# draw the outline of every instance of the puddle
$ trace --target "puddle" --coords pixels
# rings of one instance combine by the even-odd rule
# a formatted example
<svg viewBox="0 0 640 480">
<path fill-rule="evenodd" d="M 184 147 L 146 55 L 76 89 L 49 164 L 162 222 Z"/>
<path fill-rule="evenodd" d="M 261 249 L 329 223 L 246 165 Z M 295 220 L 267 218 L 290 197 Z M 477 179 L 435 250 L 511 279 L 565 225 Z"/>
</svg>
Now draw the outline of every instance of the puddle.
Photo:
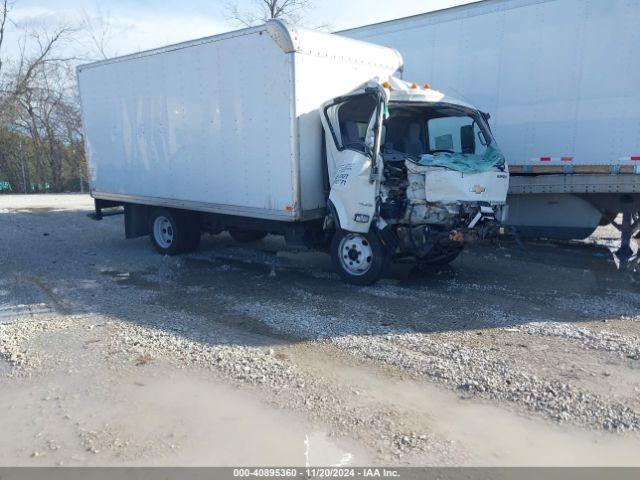
<svg viewBox="0 0 640 480">
<path fill-rule="evenodd" d="M 39 215 L 43 215 L 57 210 L 56 208 L 52 207 L 37 207 L 33 208 L 20 209 L 14 210 L 18 213 L 26 213 Z"/>
<path fill-rule="evenodd" d="M 617 434 L 580 429 L 570 425 L 562 425 L 534 417 L 526 417 L 510 410 L 503 405 L 496 405 L 476 399 L 464 399 L 457 394 L 427 383 L 392 378 L 375 368 L 345 364 L 339 360 L 327 361 L 330 355 L 321 355 L 318 359 L 305 355 L 305 359 L 297 359 L 307 362 L 358 392 L 357 398 L 358 408 L 376 408 L 382 405 L 391 405 L 394 410 L 408 412 L 415 421 L 412 427 L 416 433 L 431 433 L 446 440 L 468 452 L 467 466 L 640 466 L 640 437 L 636 434 Z"/>
<path fill-rule="evenodd" d="M 159 277 L 156 282 L 151 279 L 155 274 L 157 277 L 157 271 L 154 269 L 147 269 L 143 271 L 138 271 L 134 272 L 113 270 L 109 269 L 101 269 L 100 272 L 104 275 L 109 277 L 119 285 L 128 286 L 132 286 L 150 290 L 154 290 L 158 288 L 158 285 L 161 280 Z"/>
<path fill-rule="evenodd" d="M 190 466 L 233 465 L 323 465 L 339 464 L 344 458 L 351 458 L 359 463 L 365 463 L 369 460 L 346 444 L 338 444 L 324 433 L 289 415 L 270 409 L 251 398 L 251 394 L 224 385 L 182 376 L 174 379 L 157 378 L 140 380 L 145 386 L 131 386 L 135 390 L 136 404 L 142 408 L 133 410 L 135 429 L 139 431 L 156 430 L 159 420 L 161 424 L 160 429 L 171 433 L 181 445 L 178 453 L 166 464 L 186 464 Z"/>
<path fill-rule="evenodd" d="M 4 393 L 0 398 L 0 410 L 13 412 L 5 419 L 0 436 L 0 463 L 20 465 L 52 465 L 59 462 L 69 466 L 83 465 L 202 466 L 248 466 L 361 465 L 373 462 L 358 446 L 346 440 L 336 440 L 296 415 L 273 409 L 261 403 L 251 391 L 244 391 L 194 375 L 166 370 L 155 362 L 117 378 L 74 376 L 47 380 L 47 385 L 20 384 L 2 387 Z M 42 452 L 35 459 L 30 456 L 33 451 Z M 47 448 L 52 443 L 60 448 Z"/>
</svg>

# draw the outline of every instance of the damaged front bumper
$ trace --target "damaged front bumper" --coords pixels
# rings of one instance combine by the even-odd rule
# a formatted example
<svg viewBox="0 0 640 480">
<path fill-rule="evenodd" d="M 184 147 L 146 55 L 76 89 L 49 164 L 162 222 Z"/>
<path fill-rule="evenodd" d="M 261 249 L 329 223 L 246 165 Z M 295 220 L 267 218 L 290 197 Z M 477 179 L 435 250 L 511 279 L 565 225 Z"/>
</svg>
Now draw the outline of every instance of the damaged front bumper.
<svg viewBox="0 0 640 480">
<path fill-rule="evenodd" d="M 448 238 L 450 242 L 466 243 L 493 238 L 505 233 L 504 227 L 500 226 L 502 218 L 499 220 L 495 211 L 491 206 L 481 205 L 472 219 L 466 227 L 453 230 L 449 232 Z M 500 211 L 501 217 L 504 217 L 504 212 Z"/>
<path fill-rule="evenodd" d="M 397 243 L 400 255 L 408 254 L 420 258 L 427 257 L 437 250 L 445 250 L 449 248 L 461 248 L 463 245 L 482 240 L 486 240 L 498 237 L 506 232 L 500 221 L 503 216 L 501 211 L 497 213 L 490 205 L 481 205 L 471 216 L 467 224 L 453 229 L 447 229 L 437 226 L 430 225 L 408 226 L 401 226 L 396 229 Z"/>
</svg>

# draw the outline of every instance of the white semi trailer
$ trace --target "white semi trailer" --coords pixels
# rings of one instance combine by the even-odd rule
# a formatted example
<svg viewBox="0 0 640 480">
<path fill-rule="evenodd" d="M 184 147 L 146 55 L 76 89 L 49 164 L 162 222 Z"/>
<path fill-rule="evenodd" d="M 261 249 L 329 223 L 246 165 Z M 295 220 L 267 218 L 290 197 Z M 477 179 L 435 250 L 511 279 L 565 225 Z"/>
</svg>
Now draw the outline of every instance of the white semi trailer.
<svg viewBox="0 0 640 480">
<path fill-rule="evenodd" d="M 334 35 L 294 28 L 275 20 L 261 26 L 81 66 L 78 71 L 91 190 L 99 219 L 105 208 L 124 206 L 126 238 L 149 234 L 154 248 L 164 255 L 195 250 L 203 232 L 215 234 L 227 229 L 237 241 L 259 240 L 268 233 L 283 234 L 287 240 L 314 248 L 329 248 L 338 271 L 345 280 L 361 285 L 376 281 L 390 259 L 408 259 L 420 263 L 446 263 L 455 258 L 467 241 L 497 233 L 508 188 L 508 170 L 483 115 L 474 106 L 423 85 L 407 83 L 394 77 L 402 67 L 402 57 L 396 50 Z"/>
<path fill-rule="evenodd" d="M 511 175 L 508 200 L 509 216 L 507 221 L 525 235 L 565 238 L 586 238 L 598 225 L 612 223 L 620 212 L 623 216 L 622 224 L 613 223 L 622 231 L 622 245 L 617 254 L 622 261 L 631 259 L 634 245 L 630 240 L 637 231 L 640 206 L 640 9 L 640 2 L 633 0 L 486 0 L 457 7 L 344 31 L 339 34 L 395 48 L 402 53 L 405 62 L 404 75 L 408 78 L 425 78 L 434 86 L 460 92 L 491 117 L 491 127 L 506 157 Z"/>
</svg>

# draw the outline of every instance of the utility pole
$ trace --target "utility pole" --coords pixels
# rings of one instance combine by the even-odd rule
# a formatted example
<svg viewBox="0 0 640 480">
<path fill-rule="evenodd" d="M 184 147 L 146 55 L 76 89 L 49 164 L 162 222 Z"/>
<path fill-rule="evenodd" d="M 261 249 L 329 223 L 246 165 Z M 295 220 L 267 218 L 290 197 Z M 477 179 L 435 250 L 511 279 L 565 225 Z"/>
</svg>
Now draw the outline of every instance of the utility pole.
<svg viewBox="0 0 640 480">
<path fill-rule="evenodd" d="M 20 141 L 19 144 L 19 154 L 21 165 L 23 181 L 23 186 L 24 192 L 25 194 L 29 193 L 27 189 L 26 173 L 25 170 L 24 154 L 22 141 Z"/>
</svg>

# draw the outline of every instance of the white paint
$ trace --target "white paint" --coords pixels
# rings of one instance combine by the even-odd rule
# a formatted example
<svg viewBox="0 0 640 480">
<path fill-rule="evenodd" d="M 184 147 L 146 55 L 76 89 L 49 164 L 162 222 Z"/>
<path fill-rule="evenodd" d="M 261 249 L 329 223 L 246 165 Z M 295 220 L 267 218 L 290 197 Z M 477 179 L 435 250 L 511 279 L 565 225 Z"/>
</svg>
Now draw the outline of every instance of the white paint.
<svg viewBox="0 0 640 480">
<path fill-rule="evenodd" d="M 275 21 L 268 27 L 256 27 L 87 65 L 78 69 L 93 196 L 97 198 L 135 198 L 142 203 L 169 205 L 249 216 L 290 220 L 305 219 L 325 207 L 322 179 L 320 104 L 350 90 L 375 76 L 388 76 L 401 67 L 401 57 L 393 50 L 327 34 L 287 26 Z"/>
<path fill-rule="evenodd" d="M 528 164 L 531 158 L 573 156 L 573 164 L 618 164 L 618 158 L 640 154 L 640 130 L 637 117 L 640 107 L 640 29 L 640 10 L 633 0 L 489 0 L 483 2 L 350 30 L 341 34 L 399 49 L 405 60 L 404 79 L 430 83 L 434 86 L 460 91 L 482 110 L 490 112 L 493 131 L 510 165 Z"/>
<path fill-rule="evenodd" d="M 487 202 L 495 204 L 503 204 L 506 199 L 509 181 L 508 174 L 504 172 L 492 171 L 471 174 L 435 167 L 426 167 L 425 172 L 425 183 L 426 201 L 431 202 L 440 202 L 444 203 L 460 201 L 465 202 Z"/>
</svg>

